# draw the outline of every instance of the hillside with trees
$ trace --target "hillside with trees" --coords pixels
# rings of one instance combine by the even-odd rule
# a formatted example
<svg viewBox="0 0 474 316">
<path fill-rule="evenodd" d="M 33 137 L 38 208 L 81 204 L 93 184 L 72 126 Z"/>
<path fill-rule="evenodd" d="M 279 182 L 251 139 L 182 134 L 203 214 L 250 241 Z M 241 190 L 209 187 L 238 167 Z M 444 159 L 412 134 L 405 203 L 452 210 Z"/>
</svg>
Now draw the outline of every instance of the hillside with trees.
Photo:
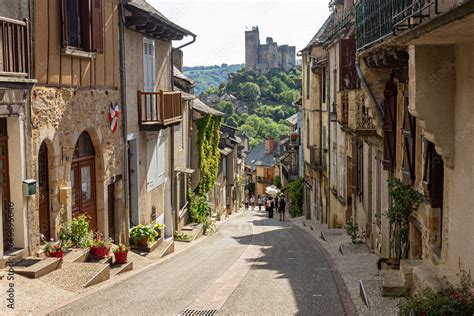
<svg viewBox="0 0 474 316">
<path fill-rule="evenodd" d="M 217 103 L 216 108 L 225 113 L 226 113 L 225 123 L 231 126 L 238 127 L 250 137 L 251 145 L 255 145 L 261 142 L 269 135 L 276 136 L 283 135 L 288 133 L 288 128 L 285 119 L 296 113 L 297 109 L 294 103 L 300 97 L 301 77 L 301 69 L 294 69 L 288 72 L 276 69 L 274 69 L 265 74 L 258 74 L 252 71 L 242 69 L 236 73 L 230 75 L 229 80 L 225 83 L 207 90 L 206 95 L 216 95 L 220 97 L 231 95 L 237 98 L 235 102 L 224 100 Z"/>
<path fill-rule="evenodd" d="M 221 64 L 223 65 L 205 66 L 187 67 L 183 67 L 184 73 L 192 79 L 196 81 L 195 93 L 199 95 L 203 92 L 207 91 L 211 87 L 217 87 L 221 84 L 226 82 L 228 78 L 228 73 L 236 73 L 245 66 L 242 64 L 229 65 L 227 64 Z"/>
</svg>

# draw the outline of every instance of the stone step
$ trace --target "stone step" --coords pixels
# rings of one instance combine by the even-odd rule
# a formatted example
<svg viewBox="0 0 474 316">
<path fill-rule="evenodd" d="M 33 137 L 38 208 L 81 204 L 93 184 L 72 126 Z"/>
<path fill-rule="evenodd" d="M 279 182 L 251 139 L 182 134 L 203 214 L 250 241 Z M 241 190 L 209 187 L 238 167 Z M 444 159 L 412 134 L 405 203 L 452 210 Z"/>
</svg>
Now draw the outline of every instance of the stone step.
<svg viewBox="0 0 474 316">
<path fill-rule="evenodd" d="M 4 254 L 3 258 L 0 259 L 0 269 L 2 269 L 6 267 L 9 261 L 14 261 L 19 259 L 25 256 L 25 249 L 15 249 L 12 251 L 6 251 Z"/>
<path fill-rule="evenodd" d="M 160 258 L 170 254 L 174 252 L 175 247 L 175 243 L 173 239 L 168 239 L 163 242 L 157 250 L 158 253 Z"/>
<path fill-rule="evenodd" d="M 64 257 L 64 262 L 86 262 L 88 258 L 89 254 L 89 249 L 87 248 L 85 249 L 73 249 L 66 253 Z"/>
<path fill-rule="evenodd" d="M 200 224 L 195 223 L 191 223 L 187 225 L 182 228 L 182 231 L 192 231 L 197 228 Z"/>
<path fill-rule="evenodd" d="M 126 272 L 131 271 L 133 268 L 133 262 L 131 261 L 126 262 L 128 263 L 121 264 L 117 264 L 115 263 L 111 265 L 110 270 L 110 275 L 113 276 Z"/>
<path fill-rule="evenodd" d="M 151 243 L 147 243 L 149 244 L 147 246 L 131 245 L 131 249 L 138 252 L 142 252 L 149 253 L 155 251 L 163 242 L 163 236 L 160 237 L 160 238 Z"/>
<path fill-rule="evenodd" d="M 78 292 L 82 289 L 102 282 L 108 280 L 110 277 L 110 264 L 83 262 L 63 262 L 61 269 L 56 270 L 42 277 L 42 280 L 53 284 L 68 291 L 74 292 Z"/>
<path fill-rule="evenodd" d="M 113 256 L 110 255 L 104 258 L 99 259 L 94 257 L 93 255 L 90 255 L 88 260 L 87 263 L 96 263 L 107 264 L 111 265 L 113 262 Z"/>
<path fill-rule="evenodd" d="M 405 285 L 405 282 L 403 276 L 399 270 L 380 270 L 379 273 L 380 283 L 382 294 L 382 296 L 387 297 L 398 297 L 403 296 L 408 294 L 408 289 Z"/>
<path fill-rule="evenodd" d="M 183 233 L 184 233 L 191 237 L 191 239 L 183 242 L 191 242 L 200 237 L 203 236 L 204 233 L 203 226 L 202 224 L 197 224 L 192 231 L 184 231 L 183 229 Z"/>
<path fill-rule="evenodd" d="M 60 268 L 62 261 L 58 258 L 52 258 L 48 257 L 48 258 L 41 259 L 37 262 L 31 265 L 27 266 L 14 266 L 14 272 L 18 274 L 26 277 L 35 279 L 43 276 Z"/>
</svg>

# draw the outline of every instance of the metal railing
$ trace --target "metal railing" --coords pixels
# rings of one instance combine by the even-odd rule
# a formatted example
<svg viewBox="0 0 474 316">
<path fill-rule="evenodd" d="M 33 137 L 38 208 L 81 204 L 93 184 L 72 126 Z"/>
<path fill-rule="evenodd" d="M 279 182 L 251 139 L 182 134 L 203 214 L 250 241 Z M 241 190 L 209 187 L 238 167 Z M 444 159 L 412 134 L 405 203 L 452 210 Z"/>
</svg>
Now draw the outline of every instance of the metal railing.
<svg viewBox="0 0 474 316">
<path fill-rule="evenodd" d="M 29 57 L 30 53 L 29 28 L 28 20 L 20 21 L 4 17 L 0 17 L 0 76 L 29 78 L 30 68 Z"/>
<path fill-rule="evenodd" d="M 140 124 L 156 124 L 167 125 L 179 122 L 182 118 L 181 92 L 177 91 L 166 92 L 162 91 L 158 92 L 147 92 L 137 91 L 137 97 L 138 115 Z"/>
<path fill-rule="evenodd" d="M 362 49 L 384 39 L 386 37 L 392 35 L 396 35 L 397 32 L 407 30 L 423 23 L 435 15 L 439 14 L 438 4 L 438 0 L 359 0 L 356 5 L 357 46 L 358 49 Z"/>
</svg>

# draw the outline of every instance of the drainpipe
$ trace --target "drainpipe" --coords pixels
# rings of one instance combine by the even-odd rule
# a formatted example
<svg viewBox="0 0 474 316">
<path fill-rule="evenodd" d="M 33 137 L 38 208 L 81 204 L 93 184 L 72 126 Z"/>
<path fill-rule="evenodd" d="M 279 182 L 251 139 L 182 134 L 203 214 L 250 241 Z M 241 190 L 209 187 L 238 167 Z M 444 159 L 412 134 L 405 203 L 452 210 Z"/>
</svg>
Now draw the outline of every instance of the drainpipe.
<svg viewBox="0 0 474 316">
<path fill-rule="evenodd" d="M 371 99 L 376 106 L 377 115 L 380 121 L 383 119 L 385 114 L 383 108 L 377 101 L 374 94 L 369 85 L 366 78 L 365 77 L 363 72 L 360 67 L 360 56 L 357 55 L 355 61 L 356 59 L 355 65 L 358 76 L 362 84 L 368 93 Z"/>
<path fill-rule="evenodd" d="M 120 9 L 119 16 L 120 14 L 119 33 L 120 59 L 120 71 L 121 83 L 120 85 L 122 109 L 122 116 L 124 148 L 123 156 L 124 162 L 124 171 L 123 180 L 125 204 L 124 213 L 121 219 L 125 218 L 125 233 L 123 242 L 129 244 L 130 215 L 129 190 L 129 176 L 128 153 L 129 148 L 128 145 L 128 124 L 127 111 L 126 88 L 125 45 L 125 13 L 124 4 L 128 0 L 122 0 L 120 3 Z M 121 228 L 124 228 L 121 222 Z"/>
<path fill-rule="evenodd" d="M 320 152 L 320 164 L 323 165 L 323 137 L 322 132 L 323 128 L 322 123 L 322 94 L 321 96 L 322 89 L 326 89 L 323 86 L 321 90 L 320 88 L 320 98 L 319 115 L 320 119 L 319 120 L 319 127 L 320 144 L 319 148 Z M 319 172 L 319 190 L 318 195 L 319 193 L 320 211 L 320 220 L 322 223 L 322 205 L 323 207 L 322 198 L 322 190 L 321 188 L 322 172 L 323 171 Z M 320 74 L 320 85 L 321 87 L 323 74 Z"/>
<path fill-rule="evenodd" d="M 330 211 L 331 177 L 332 166 L 331 157 L 331 130 L 332 132 L 331 123 L 331 97 L 330 84 L 332 79 L 330 75 L 330 59 L 328 59 L 328 65 L 326 68 L 326 91 L 328 115 L 328 164 L 327 168 L 328 172 L 328 176 L 326 190 L 326 223 L 329 228 L 330 220 L 329 215 Z"/>
<path fill-rule="evenodd" d="M 170 129 L 170 145 L 169 152 L 170 164 L 169 168 L 170 180 L 171 198 L 172 210 L 172 215 L 174 219 L 175 225 L 178 226 L 177 196 L 175 188 L 174 163 L 174 131 L 175 129 L 173 125 Z M 190 45 L 196 41 L 196 35 L 192 34 L 192 40 L 176 48 L 172 48 L 171 51 L 170 61 L 171 65 L 170 70 L 170 74 L 171 90 L 174 91 L 174 53 L 175 51 Z M 176 231 L 177 227 L 174 227 L 171 233 L 172 235 Z M 183 125 L 183 130 L 185 128 Z"/>
</svg>

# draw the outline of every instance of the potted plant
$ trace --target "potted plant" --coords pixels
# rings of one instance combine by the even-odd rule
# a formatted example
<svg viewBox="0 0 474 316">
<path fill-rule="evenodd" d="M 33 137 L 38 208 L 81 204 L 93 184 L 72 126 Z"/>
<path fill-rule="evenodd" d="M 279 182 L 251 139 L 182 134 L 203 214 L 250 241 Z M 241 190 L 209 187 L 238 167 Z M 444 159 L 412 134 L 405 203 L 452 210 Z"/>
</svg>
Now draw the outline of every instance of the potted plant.
<svg viewBox="0 0 474 316">
<path fill-rule="evenodd" d="M 110 238 L 105 238 L 103 234 L 99 232 L 96 232 L 90 240 L 90 251 L 97 259 L 101 259 L 107 257 L 109 253 L 111 247 L 114 241 Z"/>
<path fill-rule="evenodd" d="M 115 259 L 115 263 L 119 264 L 123 264 L 127 262 L 128 253 L 129 249 L 128 248 L 125 244 L 121 243 L 119 245 L 115 245 L 112 249 L 114 254 Z"/>
<path fill-rule="evenodd" d="M 46 252 L 49 257 L 60 258 L 62 262 L 64 257 L 64 252 L 68 247 L 67 243 L 65 243 L 59 240 L 55 242 L 52 238 L 50 241 L 45 241 L 42 246 L 42 249 Z"/>
<path fill-rule="evenodd" d="M 151 226 L 147 225 L 140 224 L 130 229 L 130 238 L 132 242 L 132 243 L 136 244 L 140 246 L 147 246 L 149 242 L 153 242 L 158 236 L 158 233 Z"/>
<path fill-rule="evenodd" d="M 157 239 L 161 238 L 161 237 L 163 234 L 163 232 L 166 226 L 164 224 L 156 223 L 153 225 L 153 229 L 158 233 Z"/>
</svg>

